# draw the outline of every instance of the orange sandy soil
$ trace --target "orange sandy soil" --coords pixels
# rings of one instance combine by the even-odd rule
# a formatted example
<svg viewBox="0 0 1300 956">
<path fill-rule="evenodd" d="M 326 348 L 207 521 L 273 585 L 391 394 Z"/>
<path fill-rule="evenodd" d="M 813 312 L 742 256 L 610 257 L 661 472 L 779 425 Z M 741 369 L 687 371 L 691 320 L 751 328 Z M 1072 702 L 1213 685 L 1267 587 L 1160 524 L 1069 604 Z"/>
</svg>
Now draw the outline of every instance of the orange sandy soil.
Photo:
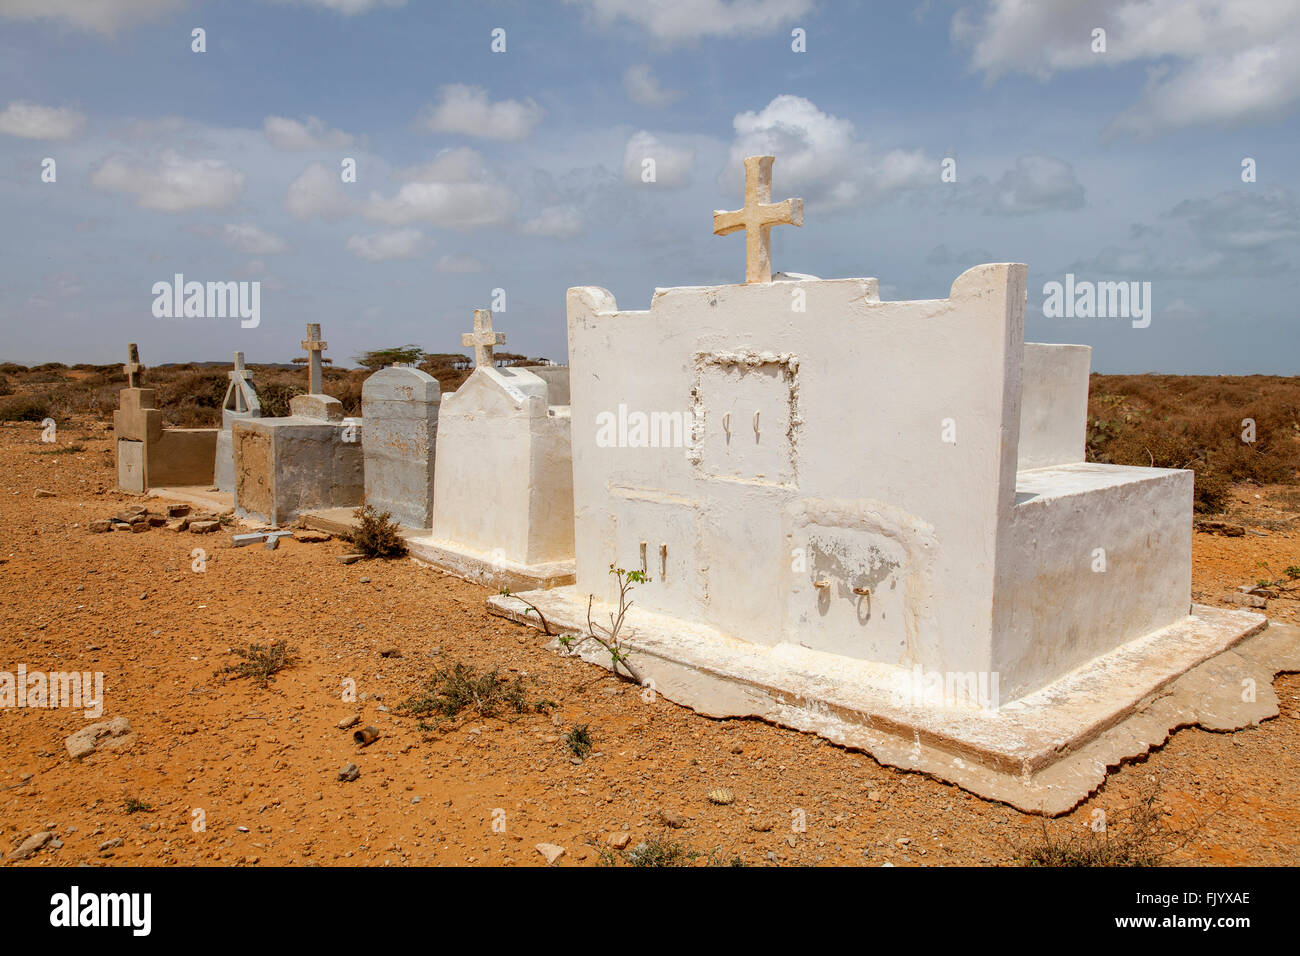
<svg viewBox="0 0 1300 956">
<path fill-rule="evenodd" d="M 597 864 L 610 832 L 630 830 L 631 844 L 659 837 L 698 855 L 694 862 L 773 864 L 1007 864 L 1043 834 L 1041 820 L 919 774 L 902 773 L 811 736 L 754 721 L 708 719 L 659 698 L 652 703 L 599 668 L 547 651 L 539 633 L 486 614 L 486 590 L 406 560 L 340 565 L 345 544 L 285 542 L 278 551 L 230 547 L 229 533 L 88 533 L 88 523 L 141 500 L 115 492 L 109 431 L 101 422 L 81 422 L 62 428 L 58 445 L 42 444 L 36 424 L 0 425 L 0 670 L 97 670 L 105 673 L 105 720 L 125 715 L 140 738 L 132 749 L 70 760 L 63 739 L 87 723 L 80 711 L 11 709 L 0 712 L 0 850 L 7 854 L 32 831 L 52 830 L 64 846 L 44 848 L 20 865 L 220 864 L 542 864 L 538 842 L 567 848 L 558 865 Z M 1079 831 L 1099 807 L 1112 816 L 1157 785 L 1169 829 L 1167 863 L 1300 864 L 1300 676 L 1283 676 L 1277 683 L 1283 716 L 1232 735 L 1185 728 L 1150 757 L 1122 767 L 1076 812 L 1047 824 L 1056 835 Z M 1240 488 L 1228 517 L 1260 532 L 1233 539 L 1196 533 L 1194 594 L 1207 604 L 1260 575 L 1259 560 L 1276 570 L 1300 563 L 1295 489 Z M 557 703 L 554 714 L 462 720 L 433 733 L 387 711 L 414 693 L 433 668 L 457 663 L 528 676 L 531 694 Z M 229 647 L 286 638 L 303 658 L 266 688 L 213 676 L 233 659 Z M 575 765 L 558 735 L 587 723 L 597 753 Z M 337 723 L 355 712 L 383 734 L 363 750 Z M 1267 610 L 1274 619 L 1298 622 L 1294 597 L 1279 597 Z M 715 806 L 705 796 L 719 786 L 734 792 L 734 804 Z M 210 552 L 205 573 L 191 571 L 191 548 Z M 336 774 L 350 760 L 361 768 L 356 782 L 340 783 Z M 665 829 L 658 815 L 665 809 L 685 817 L 681 828 Z M 365 699 L 351 705 L 340 698 L 347 677 Z M 505 832 L 493 832 L 493 810 L 504 810 Z M 806 816 L 806 832 L 791 832 L 796 809 Z M 70 442 L 86 446 L 81 453 L 53 453 Z M 127 797 L 153 808 L 128 814 Z M 197 809 L 207 818 L 202 833 L 191 827 Z M 100 852 L 101 843 L 121 837 L 122 847 Z M 379 656 L 391 644 L 403 657 Z"/>
</svg>

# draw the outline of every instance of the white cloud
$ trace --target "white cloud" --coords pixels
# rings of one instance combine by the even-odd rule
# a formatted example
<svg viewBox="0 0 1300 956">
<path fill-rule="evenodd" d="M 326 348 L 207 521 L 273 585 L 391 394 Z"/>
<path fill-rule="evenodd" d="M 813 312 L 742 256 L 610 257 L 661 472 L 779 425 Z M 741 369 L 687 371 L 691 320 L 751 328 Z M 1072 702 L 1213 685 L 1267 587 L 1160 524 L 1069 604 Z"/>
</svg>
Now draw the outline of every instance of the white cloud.
<svg viewBox="0 0 1300 956">
<path fill-rule="evenodd" d="M 289 185 L 284 206 L 295 217 L 304 221 L 313 218 L 336 220 L 352 213 L 352 202 L 348 196 L 337 171 L 319 162 L 313 162 Z"/>
<path fill-rule="evenodd" d="M 61 20 L 83 30 L 111 33 L 120 27 L 156 17 L 181 6 L 181 0 L 0 0 L 0 16 L 22 20 L 50 19 Z"/>
<path fill-rule="evenodd" d="M 254 255 L 264 255 L 284 252 L 288 247 L 283 238 L 265 231 L 254 223 L 244 223 L 240 224 L 228 224 L 224 227 L 223 240 L 239 251 Z"/>
<path fill-rule="evenodd" d="M 1139 62 L 1150 63 L 1147 83 L 1136 101 L 1106 128 L 1106 138 L 1124 135 L 1145 139 L 1165 130 L 1207 123 L 1235 124 L 1274 118 L 1292 110 L 1300 100 L 1300 0 L 1100 0 L 1086 4 L 1067 0 L 993 0 L 982 17 L 963 9 L 952 19 L 952 39 L 972 48 L 971 66 L 991 79 L 1015 71 L 1044 78 L 1061 71 Z M 1107 30 L 1105 53 L 1092 50 L 1092 31 L 1099 26 Z"/>
<path fill-rule="evenodd" d="M 634 186 L 651 185 L 663 188 L 678 188 L 690 184 L 696 155 L 694 148 L 687 146 L 677 146 L 663 140 L 648 131 L 642 130 L 632 135 L 626 145 L 622 168 L 623 183 Z M 643 171 L 647 169 L 646 160 L 654 160 L 654 183 L 643 182 Z"/>
<path fill-rule="evenodd" d="M 394 226 L 425 222 L 449 228 L 466 230 L 507 224 L 513 219 L 519 203 L 518 196 L 493 173 L 478 153 L 471 149 L 462 147 L 443 151 L 430 163 L 399 172 L 398 178 L 405 181 L 394 197 L 386 198 L 374 191 L 363 211 L 368 218 Z"/>
<path fill-rule="evenodd" d="M 628 68 L 623 75 L 624 89 L 629 98 L 639 105 L 651 108 L 660 108 L 668 106 L 680 99 L 683 95 L 680 91 L 663 89 L 649 66 L 639 65 Z"/>
<path fill-rule="evenodd" d="M 31 139 L 58 140 L 70 138 L 84 126 L 86 116 L 75 109 L 47 107 L 24 101 L 12 101 L 0 114 L 0 133 Z"/>
<path fill-rule="evenodd" d="M 769 33 L 789 25 L 812 9 L 812 0 L 566 0 L 582 6 L 599 25 L 607 26 L 617 21 L 625 20 L 647 31 L 657 40 L 667 44 L 713 36 L 726 37 Z"/>
<path fill-rule="evenodd" d="M 345 16 L 350 16 L 368 12 L 378 7 L 399 7 L 404 6 L 406 0 L 272 0 L 279 3 L 293 3 L 301 5 L 318 7 L 333 11 Z"/>
<path fill-rule="evenodd" d="M 346 246 L 349 251 L 362 258 L 371 261 L 378 261 L 415 258 L 419 253 L 424 240 L 423 234 L 418 229 L 403 229 L 366 235 L 353 235 L 347 241 Z"/>
<path fill-rule="evenodd" d="M 143 208 L 169 212 L 179 212 L 205 208 L 223 208 L 235 202 L 242 193 L 246 178 L 244 173 L 224 161 L 186 158 L 168 149 L 154 162 L 147 164 L 116 155 L 107 158 L 92 171 L 91 183 L 101 189 L 134 195 L 137 205 Z"/>
<path fill-rule="evenodd" d="M 799 195 L 811 204 L 833 208 L 851 206 L 867 200 L 882 198 L 896 191 L 939 182 L 939 163 L 919 150 L 894 149 L 877 156 L 868 144 L 857 140 L 853 123 L 820 111 L 811 101 L 789 94 L 776 97 L 762 110 L 739 113 L 733 120 L 736 137 L 731 147 L 728 165 L 722 180 L 724 187 L 734 191 L 744 184 L 744 157 L 755 155 L 772 155 L 778 158 L 774 168 L 774 200 Z"/>
<path fill-rule="evenodd" d="M 1035 154 L 1018 157 L 1013 168 L 1004 173 L 996 184 L 983 177 L 977 177 L 962 191 L 963 203 L 977 206 L 987 213 L 1001 215 L 1019 215 L 1066 209 L 1075 209 L 1084 205 L 1085 191 L 1070 163 L 1048 156 Z"/>
<path fill-rule="evenodd" d="M 263 126 L 267 139 L 274 148 L 282 150 L 307 150 L 340 149 L 352 146 L 356 138 L 352 135 L 340 130 L 327 127 L 318 117 L 310 116 L 303 122 L 289 118 L 268 115 L 264 120 Z"/>
<path fill-rule="evenodd" d="M 487 90 L 482 87 L 463 84 L 450 84 L 439 88 L 439 102 L 427 107 L 416 123 L 433 132 L 455 133 L 491 139 L 516 140 L 526 138 L 544 115 L 542 108 L 531 99 L 490 101 Z"/>
<path fill-rule="evenodd" d="M 449 254 L 439 258 L 434 266 L 438 272 L 464 274 L 483 272 L 486 268 L 485 264 L 472 256 L 460 254 Z"/>
<path fill-rule="evenodd" d="M 578 209 L 571 205 L 547 206 L 537 216 L 522 223 L 519 232 L 529 235 L 546 236 L 565 239 L 576 237 L 582 233 L 584 226 L 582 217 Z"/>
</svg>

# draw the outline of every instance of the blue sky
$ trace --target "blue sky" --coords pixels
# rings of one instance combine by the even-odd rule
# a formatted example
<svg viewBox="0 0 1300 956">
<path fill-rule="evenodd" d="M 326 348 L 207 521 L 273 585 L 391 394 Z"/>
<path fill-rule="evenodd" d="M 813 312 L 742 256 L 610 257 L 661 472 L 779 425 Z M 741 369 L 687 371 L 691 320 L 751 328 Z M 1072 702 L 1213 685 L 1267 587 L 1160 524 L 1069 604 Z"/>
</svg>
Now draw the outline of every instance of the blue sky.
<svg viewBox="0 0 1300 956">
<path fill-rule="evenodd" d="M 860 3 L 820 0 L 591 0 L 457 4 L 406 0 L 0 0 L 0 200 L 6 252 L 0 259 L 0 360 L 115 362 L 136 340 L 146 363 L 226 359 L 239 348 L 255 363 L 296 357 L 306 322 L 320 322 L 338 364 L 369 348 L 413 342 L 431 351 L 459 351 L 460 334 L 502 288 L 507 349 L 565 361 L 565 289 L 579 284 L 607 287 L 623 308 L 647 308 L 654 287 L 744 281 L 744 239 L 712 236 L 712 210 L 740 204 L 743 155 L 774 153 L 774 198 L 804 197 L 804 227 L 773 230 L 774 267 L 826 277 L 877 276 L 883 299 L 944 297 L 957 274 L 984 260 L 1029 263 L 1028 338 L 1093 345 L 1096 371 L 1300 374 L 1297 261 L 1300 250 L 1300 1 L 1141 0 Z M 151 286 L 180 272 L 189 280 L 261 282 L 261 325 L 243 329 L 235 318 L 155 318 Z M 1079 280 L 1151 282 L 1152 320 L 1045 318 L 1042 287 L 1070 272 Z M 655 158 L 657 182 L 640 181 L 641 160 Z M 356 160 L 356 183 L 339 181 L 344 158 Z M 206 53 L 191 52 L 193 28 L 205 30 Z M 956 182 L 941 181 L 943 159 L 956 159 Z M 1255 160 L 1256 182 L 1242 182 L 1244 158 Z M 55 159 L 56 181 L 41 181 L 44 159 Z M 495 28 L 505 30 L 505 53 L 490 49 Z M 792 50 L 793 29 L 806 31 L 806 51 Z M 1093 50 L 1095 28 L 1106 30 L 1106 51 Z"/>
</svg>

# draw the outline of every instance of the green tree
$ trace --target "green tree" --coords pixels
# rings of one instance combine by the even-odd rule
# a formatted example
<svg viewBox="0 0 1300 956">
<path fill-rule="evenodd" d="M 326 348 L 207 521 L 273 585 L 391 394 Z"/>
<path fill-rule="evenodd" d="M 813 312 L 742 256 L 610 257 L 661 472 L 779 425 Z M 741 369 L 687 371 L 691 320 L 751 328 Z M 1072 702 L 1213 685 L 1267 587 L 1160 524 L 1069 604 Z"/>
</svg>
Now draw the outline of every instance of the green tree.
<svg viewBox="0 0 1300 956">
<path fill-rule="evenodd" d="M 355 357 L 355 361 L 361 366 L 369 370 L 374 371 L 390 365 L 401 364 L 412 364 L 418 362 L 424 354 L 424 349 L 414 345 L 408 345 L 403 347 L 395 347 L 373 350 Z"/>
</svg>

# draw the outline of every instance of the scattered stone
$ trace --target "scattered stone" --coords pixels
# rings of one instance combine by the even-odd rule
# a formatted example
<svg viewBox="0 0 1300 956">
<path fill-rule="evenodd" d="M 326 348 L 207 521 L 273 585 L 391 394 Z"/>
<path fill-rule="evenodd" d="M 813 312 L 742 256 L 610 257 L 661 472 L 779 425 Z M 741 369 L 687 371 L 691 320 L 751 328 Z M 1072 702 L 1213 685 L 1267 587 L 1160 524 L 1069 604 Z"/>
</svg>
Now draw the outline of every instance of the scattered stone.
<svg viewBox="0 0 1300 956">
<path fill-rule="evenodd" d="M 53 834 L 48 831 L 42 831 L 33 834 L 26 839 L 15 849 L 11 853 L 8 858 L 9 861 L 23 860 L 35 854 L 53 838 Z"/>
<path fill-rule="evenodd" d="M 754 831 L 763 833 L 770 832 L 774 826 L 773 822 L 769 819 L 760 819 L 752 821 L 749 825 L 749 828 Z"/>
<path fill-rule="evenodd" d="M 353 553 L 340 555 L 336 559 L 344 565 L 351 565 L 363 559 L 365 555 Z"/>
<path fill-rule="evenodd" d="M 88 725 L 65 739 L 65 745 L 71 757 L 78 760 L 98 750 L 123 750 L 132 746 L 138 741 L 138 735 L 132 731 L 129 721 L 124 717 L 117 717 L 112 720 Z"/>
<path fill-rule="evenodd" d="M 293 537 L 296 541 L 307 543 L 319 543 L 331 540 L 332 536 L 328 533 L 312 530 L 299 530 L 294 532 Z"/>
<path fill-rule="evenodd" d="M 360 773 L 358 766 L 355 763 L 349 762 L 338 772 L 338 780 L 345 782 L 355 781 L 359 777 Z"/>
<path fill-rule="evenodd" d="M 217 531 L 220 527 L 220 522 L 216 520 L 200 520 L 190 522 L 188 529 L 191 533 L 200 534 L 211 533 Z"/>
<path fill-rule="evenodd" d="M 177 533 L 182 532 L 188 529 L 190 522 L 188 518 L 184 518 L 177 520 L 169 521 L 165 527 L 169 530 Z"/>
<path fill-rule="evenodd" d="M 128 523 L 114 520 L 112 527 L 113 531 L 118 531 L 129 532 L 132 530 L 132 526 Z"/>
<path fill-rule="evenodd" d="M 734 795 L 729 789 L 723 788 L 718 788 L 710 791 L 707 795 L 707 799 L 712 803 L 718 805 L 730 805 L 734 800 Z"/>
<path fill-rule="evenodd" d="M 124 843 L 123 838 L 120 837 L 116 837 L 105 841 L 99 845 L 99 851 L 103 852 L 122 847 Z"/>
<path fill-rule="evenodd" d="M 868 800 L 874 802 L 879 802 L 882 798 L 881 793 L 877 790 L 868 791 L 867 798 Z"/>
<path fill-rule="evenodd" d="M 661 808 L 657 814 L 661 823 L 669 828 L 676 829 L 684 827 L 687 822 L 685 817 L 680 813 L 671 809 Z"/>
<path fill-rule="evenodd" d="M 161 515 L 149 515 L 147 518 L 148 525 L 152 527 L 161 527 L 167 524 L 168 520 L 167 518 Z"/>
<path fill-rule="evenodd" d="M 51 498 L 56 496 L 56 493 L 43 489 L 36 489 L 34 492 L 34 498 Z"/>
<path fill-rule="evenodd" d="M 130 524 L 130 530 L 134 533 L 140 533 L 147 532 L 151 526 L 148 520 L 138 520 Z"/>
<path fill-rule="evenodd" d="M 1239 593 L 1231 593 L 1225 596 L 1223 600 L 1235 605 L 1252 608 L 1262 609 L 1267 607 L 1267 600 L 1257 595 L 1237 592 Z"/>
<path fill-rule="evenodd" d="M 1203 520 L 1195 523 L 1196 530 L 1206 533 L 1215 534 L 1232 537 L 1239 537 L 1245 534 L 1245 527 L 1227 522 L 1215 520 Z"/>
<path fill-rule="evenodd" d="M 545 857 L 547 865 L 554 865 L 557 860 L 566 853 L 564 848 L 554 844 L 548 843 L 538 843 L 535 848 Z"/>
<path fill-rule="evenodd" d="M 360 720 L 360 715 L 351 715 L 340 720 L 336 726 L 340 729 L 348 729 L 356 725 Z"/>
<path fill-rule="evenodd" d="M 364 576 L 359 579 L 359 583 L 365 584 L 370 583 L 371 579 L 366 576 Z"/>
<path fill-rule="evenodd" d="M 278 549 L 280 539 L 278 535 L 273 537 L 268 537 L 264 545 L 264 550 L 273 551 Z"/>
<path fill-rule="evenodd" d="M 617 850 L 623 850 L 630 844 L 631 834 L 627 831 L 619 831 L 610 833 L 607 838 L 607 842 L 610 847 Z"/>
<path fill-rule="evenodd" d="M 142 515 L 147 514 L 147 509 L 142 506 L 129 506 L 115 516 L 114 520 L 129 524 L 137 519 Z"/>
<path fill-rule="evenodd" d="M 107 519 L 98 519 L 90 522 L 89 529 L 92 533 L 103 533 L 111 531 L 112 527 L 112 522 Z"/>
<path fill-rule="evenodd" d="M 384 658 L 402 658 L 403 655 L 399 647 L 393 646 L 387 646 L 379 650 L 380 656 Z"/>
<path fill-rule="evenodd" d="M 180 518 L 188 515 L 191 509 L 189 504 L 168 504 L 167 509 L 168 517 L 173 518 Z"/>
</svg>

